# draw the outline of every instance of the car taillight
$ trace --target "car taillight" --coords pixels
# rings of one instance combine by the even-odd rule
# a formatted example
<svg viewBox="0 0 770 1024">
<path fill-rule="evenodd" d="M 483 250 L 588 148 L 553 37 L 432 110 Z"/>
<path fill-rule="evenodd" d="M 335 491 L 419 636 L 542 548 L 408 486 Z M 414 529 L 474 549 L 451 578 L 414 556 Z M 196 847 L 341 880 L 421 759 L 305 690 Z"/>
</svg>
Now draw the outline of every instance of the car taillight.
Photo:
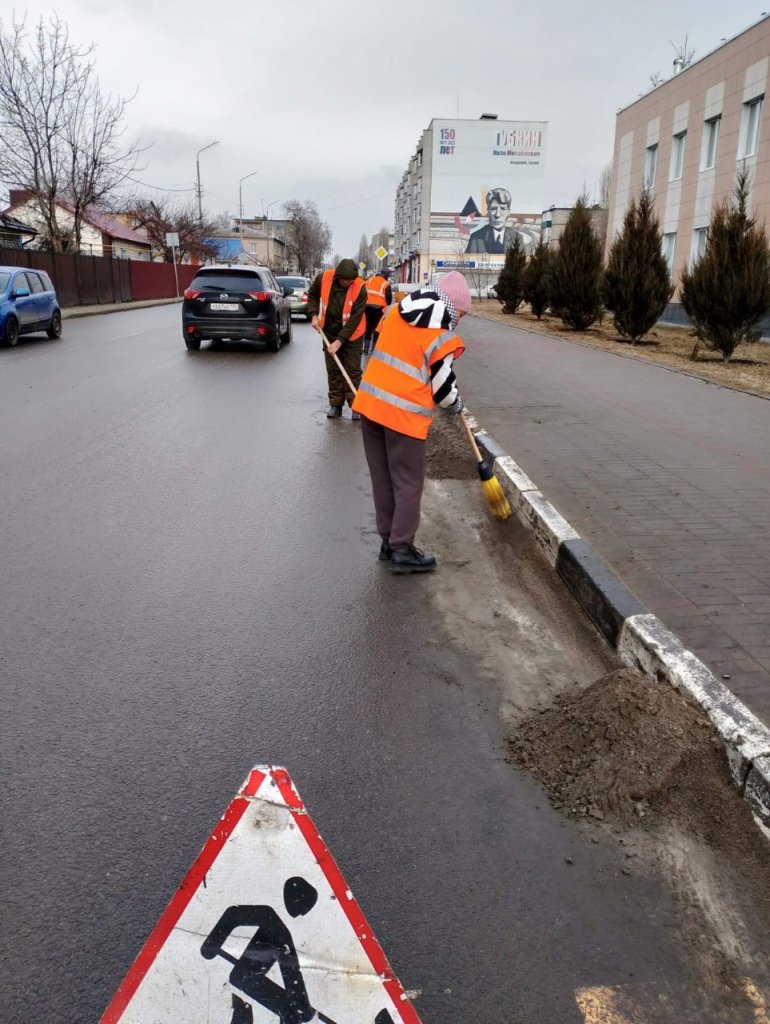
<svg viewBox="0 0 770 1024">
<path fill-rule="evenodd" d="M 260 302 L 267 302 L 271 300 L 272 296 L 271 292 L 260 291 L 258 292 L 252 292 L 248 293 L 250 298 Z"/>
<path fill-rule="evenodd" d="M 200 290 L 191 289 L 187 289 L 184 293 L 184 299 L 190 300 L 198 298 L 202 293 Z"/>
</svg>

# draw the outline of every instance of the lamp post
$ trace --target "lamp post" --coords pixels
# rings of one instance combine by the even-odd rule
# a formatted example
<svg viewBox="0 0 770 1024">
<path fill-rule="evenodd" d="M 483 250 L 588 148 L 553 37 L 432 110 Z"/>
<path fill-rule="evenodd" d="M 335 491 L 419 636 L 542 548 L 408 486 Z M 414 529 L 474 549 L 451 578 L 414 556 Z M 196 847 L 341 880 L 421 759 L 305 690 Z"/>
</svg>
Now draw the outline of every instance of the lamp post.
<svg viewBox="0 0 770 1024">
<path fill-rule="evenodd" d="M 265 228 L 267 244 L 267 265 L 270 266 L 270 242 L 269 219 L 269 211 L 272 206 L 283 201 L 281 200 L 270 201 L 265 208 L 264 198 L 262 201 L 263 215 L 263 219 L 265 224 Z"/>
<path fill-rule="evenodd" d="M 199 216 L 199 225 L 202 225 L 202 195 L 200 177 L 200 170 L 199 157 L 201 153 L 220 143 L 218 139 L 204 147 L 196 153 L 197 183 L 198 208 Z"/>
<path fill-rule="evenodd" d="M 242 182 L 257 174 L 259 172 L 255 171 L 248 174 L 239 180 L 239 233 L 241 240 L 241 245 L 243 248 L 242 237 L 242 216 L 243 212 L 242 191 Z"/>
</svg>

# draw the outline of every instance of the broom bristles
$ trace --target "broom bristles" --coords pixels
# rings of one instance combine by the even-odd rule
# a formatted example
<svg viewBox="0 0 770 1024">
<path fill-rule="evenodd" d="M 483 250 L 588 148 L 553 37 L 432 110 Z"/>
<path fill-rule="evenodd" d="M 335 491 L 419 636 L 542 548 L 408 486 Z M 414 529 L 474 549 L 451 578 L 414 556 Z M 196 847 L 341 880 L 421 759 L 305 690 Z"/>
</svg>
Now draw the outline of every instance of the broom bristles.
<svg viewBox="0 0 770 1024">
<path fill-rule="evenodd" d="M 511 516 L 512 510 L 507 498 L 499 482 L 493 475 L 490 479 L 482 481 L 482 488 L 493 515 L 500 520 L 504 520 Z"/>
</svg>

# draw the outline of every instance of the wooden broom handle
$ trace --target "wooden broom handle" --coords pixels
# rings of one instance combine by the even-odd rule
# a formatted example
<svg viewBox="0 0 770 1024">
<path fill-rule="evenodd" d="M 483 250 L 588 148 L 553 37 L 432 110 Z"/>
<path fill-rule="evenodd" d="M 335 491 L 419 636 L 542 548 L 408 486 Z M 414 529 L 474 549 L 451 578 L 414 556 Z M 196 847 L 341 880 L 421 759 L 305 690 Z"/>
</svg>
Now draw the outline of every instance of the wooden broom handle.
<svg viewBox="0 0 770 1024">
<path fill-rule="evenodd" d="M 336 353 L 329 352 L 336 363 L 352 392 L 355 396 L 357 394 L 357 390 L 351 380 L 342 363 L 339 359 Z M 322 328 L 318 324 L 318 330 L 325 344 L 327 351 L 329 351 L 330 344 Z"/>
<path fill-rule="evenodd" d="M 478 461 L 482 462 L 483 458 L 469 423 L 464 412 L 460 414 L 462 421 L 472 447 Z"/>
</svg>

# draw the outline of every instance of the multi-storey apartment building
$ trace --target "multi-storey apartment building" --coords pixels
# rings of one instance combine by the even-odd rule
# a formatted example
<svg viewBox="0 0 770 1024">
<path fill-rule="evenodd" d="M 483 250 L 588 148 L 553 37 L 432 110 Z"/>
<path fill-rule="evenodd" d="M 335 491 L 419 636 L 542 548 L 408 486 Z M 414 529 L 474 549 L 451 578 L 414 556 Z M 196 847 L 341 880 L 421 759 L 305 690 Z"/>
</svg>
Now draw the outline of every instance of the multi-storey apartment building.
<svg viewBox="0 0 770 1024">
<path fill-rule="evenodd" d="M 770 18 L 765 18 L 684 69 L 675 61 L 674 76 L 619 112 L 617 118 L 607 247 L 620 229 L 629 201 L 645 186 L 653 192 L 663 234 L 663 249 L 677 287 L 670 315 L 682 314 L 677 302 L 680 268 L 705 250 L 709 220 L 715 203 L 732 194 L 738 169 L 745 167 L 751 172 L 751 210 L 766 222 L 770 211 L 770 144 L 765 97 L 770 66 Z"/>
<path fill-rule="evenodd" d="M 534 246 L 539 236 L 542 204 L 547 122 L 500 121 L 495 114 L 485 114 L 479 119 L 432 120 L 422 134 L 397 191 L 395 208 L 394 259 L 402 281 L 420 282 L 453 267 L 472 271 L 476 280 L 496 280 L 513 236 L 518 233 L 528 249 Z"/>
</svg>

